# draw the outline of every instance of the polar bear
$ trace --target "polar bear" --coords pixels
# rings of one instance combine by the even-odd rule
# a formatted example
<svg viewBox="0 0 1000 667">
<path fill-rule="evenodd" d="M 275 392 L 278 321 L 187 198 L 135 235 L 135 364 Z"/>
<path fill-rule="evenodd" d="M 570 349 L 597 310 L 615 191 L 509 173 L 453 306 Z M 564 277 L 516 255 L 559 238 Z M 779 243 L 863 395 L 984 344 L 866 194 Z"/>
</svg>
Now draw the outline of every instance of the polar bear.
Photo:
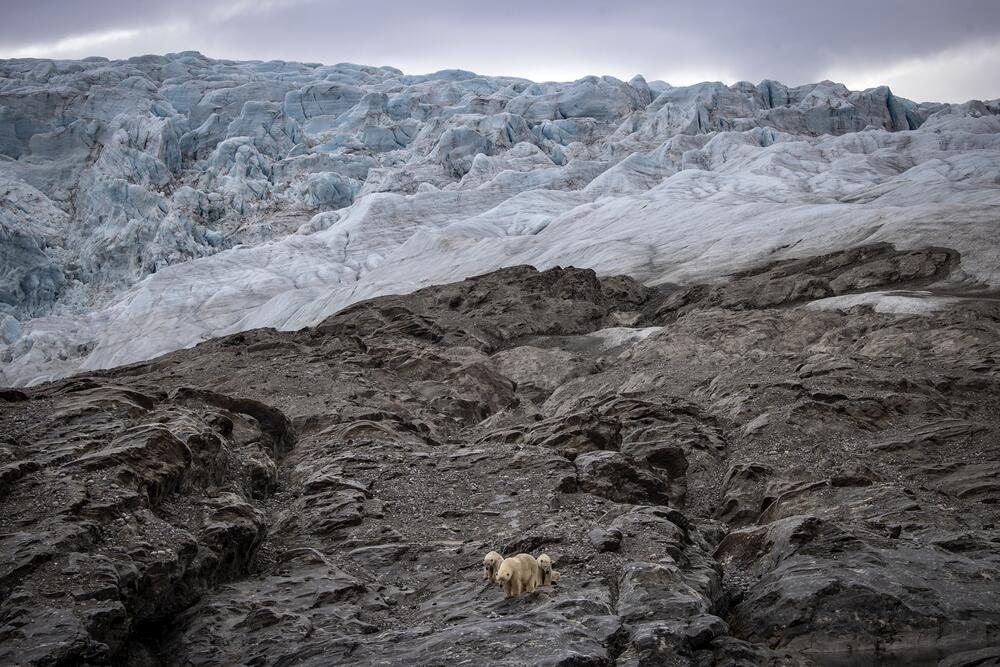
<svg viewBox="0 0 1000 667">
<path fill-rule="evenodd" d="M 542 553 L 536 560 L 540 575 L 540 585 L 551 585 L 559 580 L 560 576 L 558 571 L 553 570 L 551 558 L 546 554 Z"/>
<path fill-rule="evenodd" d="M 541 582 L 541 574 L 537 561 L 529 554 L 521 553 L 512 557 L 504 559 L 497 573 L 497 581 L 503 588 L 506 598 L 513 598 L 523 593 L 532 593 Z"/>
<path fill-rule="evenodd" d="M 490 551 L 485 557 L 483 561 L 484 571 L 484 579 L 492 583 L 497 583 L 496 574 L 504 558 L 497 551 Z"/>
</svg>

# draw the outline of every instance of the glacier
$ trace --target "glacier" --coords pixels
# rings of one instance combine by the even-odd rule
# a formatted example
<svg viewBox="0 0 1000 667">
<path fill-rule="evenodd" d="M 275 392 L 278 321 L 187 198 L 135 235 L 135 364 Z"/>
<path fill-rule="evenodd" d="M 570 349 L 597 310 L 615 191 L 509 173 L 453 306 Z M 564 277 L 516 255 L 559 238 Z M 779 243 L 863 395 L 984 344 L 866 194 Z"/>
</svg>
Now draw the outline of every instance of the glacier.
<svg viewBox="0 0 1000 667">
<path fill-rule="evenodd" d="M 66 375 L 141 361 L 221 335 L 261 327 L 290 330 L 308 326 L 359 300 L 460 279 L 510 265 L 588 267 L 602 274 L 627 273 L 649 284 L 709 282 L 762 263 L 884 240 L 901 248 L 944 246 L 961 252 L 961 264 L 946 280 L 952 289 L 1000 288 L 1000 100 L 958 104 L 914 103 L 882 87 L 857 92 L 830 81 L 793 87 L 774 82 L 674 86 L 638 76 L 627 82 L 606 76 L 543 83 L 450 70 L 415 77 L 390 67 L 217 60 L 186 52 L 119 60 L 0 60 L 0 386 L 30 385 Z"/>
</svg>

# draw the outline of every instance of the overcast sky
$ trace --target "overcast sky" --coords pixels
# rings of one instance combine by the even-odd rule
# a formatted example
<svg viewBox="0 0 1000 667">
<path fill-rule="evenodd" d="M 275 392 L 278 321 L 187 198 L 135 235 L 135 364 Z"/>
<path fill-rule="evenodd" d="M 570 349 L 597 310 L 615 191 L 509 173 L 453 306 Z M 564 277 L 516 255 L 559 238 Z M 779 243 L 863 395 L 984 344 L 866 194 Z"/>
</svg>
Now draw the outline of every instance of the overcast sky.
<svg viewBox="0 0 1000 667">
<path fill-rule="evenodd" d="M 792 85 L 832 78 L 856 90 L 887 83 L 896 94 L 920 101 L 960 101 L 1000 97 L 1000 0 L 823 0 L 738 0 L 634 2 L 593 0 L 472 2 L 433 0 L 216 0 L 133 1 L 103 0 L 0 0 L 0 57 L 76 58 L 99 54 L 113 58 L 190 49 L 221 58 L 392 65 L 408 73 L 424 73 L 445 68 L 463 68 L 486 74 L 521 76 L 536 80 L 571 80 L 587 74 L 609 74 L 626 80 L 638 73 L 679 86 L 705 80 L 725 81 L 775 79 Z"/>
</svg>

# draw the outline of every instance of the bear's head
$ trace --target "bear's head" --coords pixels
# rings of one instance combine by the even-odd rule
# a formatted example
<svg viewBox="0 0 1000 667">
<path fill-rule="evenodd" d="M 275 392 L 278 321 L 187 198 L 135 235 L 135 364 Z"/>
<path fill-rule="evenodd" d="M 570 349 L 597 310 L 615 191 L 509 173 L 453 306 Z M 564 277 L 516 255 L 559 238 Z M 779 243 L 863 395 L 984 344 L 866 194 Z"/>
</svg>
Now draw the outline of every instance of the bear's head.
<svg viewBox="0 0 1000 667">
<path fill-rule="evenodd" d="M 496 579 L 497 583 L 501 584 L 505 584 L 513 578 L 515 568 L 513 559 L 505 559 L 499 568 Z"/>
<path fill-rule="evenodd" d="M 483 561 L 484 569 L 484 578 L 488 580 L 492 580 L 503 559 L 501 555 L 495 551 L 491 551 L 485 556 Z"/>
<path fill-rule="evenodd" d="M 550 557 L 546 554 L 542 554 L 537 558 L 537 562 L 539 567 L 543 572 L 550 573 L 552 570 L 552 562 Z"/>
</svg>

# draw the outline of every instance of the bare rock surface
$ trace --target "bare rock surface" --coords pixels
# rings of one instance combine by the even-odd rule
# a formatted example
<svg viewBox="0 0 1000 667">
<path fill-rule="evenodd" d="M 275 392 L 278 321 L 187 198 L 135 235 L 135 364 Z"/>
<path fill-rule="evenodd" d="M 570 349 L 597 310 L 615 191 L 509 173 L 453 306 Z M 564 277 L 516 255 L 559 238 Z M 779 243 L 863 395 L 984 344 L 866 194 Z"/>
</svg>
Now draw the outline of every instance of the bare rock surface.
<svg viewBox="0 0 1000 667">
<path fill-rule="evenodd" d="M 458 282 L 357 303 L 300 332 L 255 328 L 137 364 L 0 394 L 0 664 L 714 665 L 991 664 L 1000 637 L 1000 439 L 1000 304 L 987 293 L 950 293 L 956 300 L 920 314 L 808 307 L 816 300 L 874 290 L 940 290 L 935 281 L 962 264 L 955 250 L 868 245 L 828 255 L 777 261 L 709 285 L 645 287 L 627 277 L 598 278 L 590 269 L 513 267 Z M 482 577 L 481 559 L 490 551 L 549 553 L 561 578 L 511 601 Z M 296 107 L 309 115 L 350 103 L 350 94 L 319 91 Z"/>
</svg>

